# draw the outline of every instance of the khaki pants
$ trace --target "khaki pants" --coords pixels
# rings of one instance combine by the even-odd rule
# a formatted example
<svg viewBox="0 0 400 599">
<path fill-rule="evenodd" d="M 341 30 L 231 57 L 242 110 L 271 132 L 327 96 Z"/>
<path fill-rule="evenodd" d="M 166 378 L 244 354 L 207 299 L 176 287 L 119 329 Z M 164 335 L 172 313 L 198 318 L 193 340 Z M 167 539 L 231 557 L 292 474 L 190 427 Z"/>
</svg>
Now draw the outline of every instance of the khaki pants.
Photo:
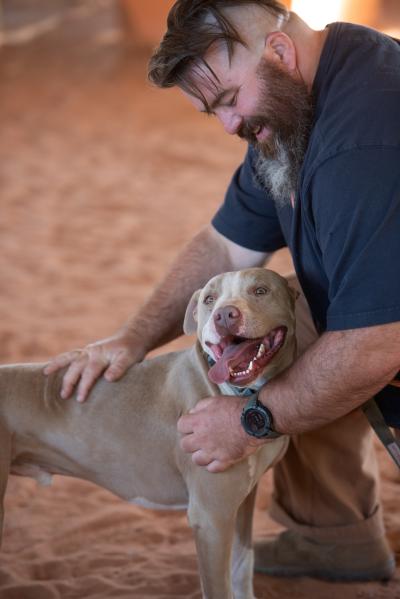
<svg viewBox="0 0 400 599">
<path fill-rule="evenodd" d="M 292 437 L 285 457 L 274 468 L 275 491 L 270 515 L 280 523 L 306 537 L 322 542 L 358 542 L 382 536 L 384 532 L 381 510 L 379 504 L 378 469 L 373 444 L 373 432 L 361 410 L 357 410 L 331 424 L 312 432 L 298 435 Z M 299 354 L 303 352 L 317 337 L 306 300 L 302 294 L 297 302 L 296 311 Z M 290 284 L 300 290 L 297 278 L 288 276 Z"/>
</svg>

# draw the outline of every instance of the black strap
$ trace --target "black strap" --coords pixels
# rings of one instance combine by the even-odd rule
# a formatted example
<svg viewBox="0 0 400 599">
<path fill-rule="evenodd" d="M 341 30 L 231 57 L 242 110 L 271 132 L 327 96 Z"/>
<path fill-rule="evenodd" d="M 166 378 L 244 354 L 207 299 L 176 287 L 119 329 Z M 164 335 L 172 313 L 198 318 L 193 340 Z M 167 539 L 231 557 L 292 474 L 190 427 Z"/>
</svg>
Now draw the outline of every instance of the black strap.
<svg viewBox="0 0 400 599">
<path fill-rule="evenodd" d="M 363 405 L 362 408 L 371 426 L 374 430 L 378 437 L 384 445 L 390 455 L 400 469 L 400 444 L 395 437 L 386 422 L 374 398 L 372 398 Z"/>
</svg>

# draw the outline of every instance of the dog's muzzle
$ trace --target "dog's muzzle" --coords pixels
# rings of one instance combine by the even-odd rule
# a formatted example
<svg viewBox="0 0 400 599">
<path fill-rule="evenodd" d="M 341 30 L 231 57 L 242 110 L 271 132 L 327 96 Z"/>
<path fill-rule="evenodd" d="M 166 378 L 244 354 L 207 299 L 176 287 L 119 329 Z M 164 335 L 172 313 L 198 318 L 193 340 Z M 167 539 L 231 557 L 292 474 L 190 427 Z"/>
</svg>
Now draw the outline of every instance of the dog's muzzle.
<svg viewBox="0 0 400 599">
<path fill-rule="evenodd" d="M 211 381 L 217 384 L 221 384 L 227 382 L 237 386 L 244 386 L 259 377 L 262 372 L 283 346 L 285 342 L 288 329 L 286 326 L 278 326 L 271 331 L 265 336 L 254 339 L 248 339 L 232 335 L 228 335 L 222 338 L 218 344 L 214 344 L 206 342 L 206 344 L 212 351 L 216 363 L 210 369 L 208 375 Z"/>
</svg>

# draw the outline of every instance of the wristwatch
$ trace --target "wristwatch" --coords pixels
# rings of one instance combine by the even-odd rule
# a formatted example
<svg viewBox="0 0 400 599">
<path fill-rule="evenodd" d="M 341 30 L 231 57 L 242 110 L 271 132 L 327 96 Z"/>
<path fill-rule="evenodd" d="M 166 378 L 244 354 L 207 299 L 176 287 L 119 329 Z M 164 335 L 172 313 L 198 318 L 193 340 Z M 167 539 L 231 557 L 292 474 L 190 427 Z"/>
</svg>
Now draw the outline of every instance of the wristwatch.
<svg viewBox="0 0 400 599">
<path fill-rule="evenodd" d="M 273 429 L 273 419 L 270 410 L 261 403 L 258 399 L 258 391 L 251 396 L 251 397 L 246 404 L 242 412 L 241 419 L 241 423 L 246 433 L 257 438 L 273 439 L 281 436 L 281 433 L 279 433 Z"/>
</svg>

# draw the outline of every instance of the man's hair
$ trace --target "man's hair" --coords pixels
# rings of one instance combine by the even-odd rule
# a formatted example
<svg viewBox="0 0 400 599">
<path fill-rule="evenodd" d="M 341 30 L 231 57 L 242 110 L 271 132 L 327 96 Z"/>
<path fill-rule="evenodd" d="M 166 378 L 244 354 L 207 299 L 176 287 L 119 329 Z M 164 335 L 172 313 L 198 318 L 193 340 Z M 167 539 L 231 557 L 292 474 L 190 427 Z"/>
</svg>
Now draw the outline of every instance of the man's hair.
<svg viewBox="0 0 400 599">
<path fill-rule="evenodd" d="M 210 86 L 215 86 L 218 79 L 204 58 L 208 49 L 215 43 L 224 43 L 231 61 L 235 43 L 247 46 L 237 30 L 223 12 L 222 9 L 248 5 L 256 5 L 263 8 L 276 18 L 287 18 L 288 12 L 284 5 L 278 0 L 177 0 L 169 12 L 167 23 L 167 30 L 159 46 L 155 51 L 149 62 L 148 77 L 151 82 L 159 87 L 165 88 L 178 86 L 185 91 L 201 100 L 208 111 L 208 105 L 204 96 L 199 89 L 190 73 L 194 65 L 202 75 L 203 79 Z"/>
</svg>

